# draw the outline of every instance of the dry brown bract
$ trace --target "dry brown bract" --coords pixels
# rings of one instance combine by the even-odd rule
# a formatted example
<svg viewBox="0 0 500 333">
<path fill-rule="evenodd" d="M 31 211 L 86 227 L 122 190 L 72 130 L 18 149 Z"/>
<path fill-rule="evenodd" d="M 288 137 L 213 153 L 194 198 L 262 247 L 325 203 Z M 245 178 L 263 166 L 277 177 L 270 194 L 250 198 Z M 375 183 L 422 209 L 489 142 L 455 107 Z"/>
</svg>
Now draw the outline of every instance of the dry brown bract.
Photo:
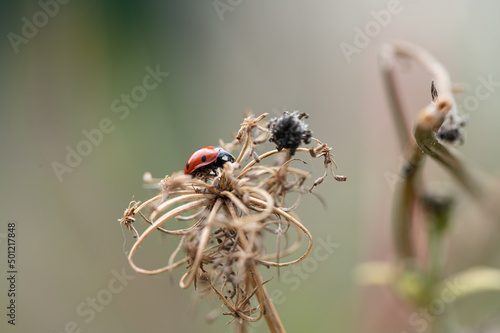
<svg viewBox="0 0 500 333">
<path fill-rule="evenodd" d="M 296 158 L 292 159 L 288 148 L 283 149 L 281 153 L 275 149 L 258 156 L 255 152 L 255 147 L 267 141 L 272 134 L 264 120 L 266 113 L 256 118 L 250 116 L 245 119 L 234 141 L 230 144 L 220 144 L 226 149 L 233 150 L 240 146 L 240 153 L 234 163 L 226 163 L 216 176 L 207 175 L 195 178 L 180 172 L 165 177 L 160 183 L 161 193 L 142 204 L 132 201 L 120 221 L 138 237 L 129 254 L 129 263 L 137 272 L 150 275 L 162 273 L 185 264 L 187 270 L 180 280 L 180 288 L 187 288 L 194 283 L 207 283 L 222 301 L 225 312 L 241 323 L 245 321 L 257 321 L 264 315 L 272 332 L 285 332 L 258 271 L 258 265 L 277 267 L 293 265 L 307 257 L 312 247 L 312 235 L 291 211 L 298 206 L 302 194 L 307 192 L 304 188 L 305 180 L 309 177 L 309 173 L 290 165 L 295 161 L 306 163 Z M 151 270 L 139 267 L 134 261 L 134 256 L 140 246 L 154 230 L 180 238 L 177 248 L 170 256 L 167 266 Z M 294 153 L 307 153 L 314 158 L 324 158 L 325 174 L 313 183 L 311 189 L 322 182 L 330 169 L 336 180 L 343 181 L 346 177 L 333 174 L 333 158 L 330 147 L 315 138 L 311 138 L 316 145 L 310 148 L 295 148 Z M 298 233 L 297 240 L 283 250 L 279 250 L 280 236 L 291 229 Z M 292 254 L 300 248 L 304 233 L 308 240 L 307 249 L 296 259 L 280 263 L 280 258 Z M 264 245 L 263 237 L 265 233 L 276 236 L 277 252 L 269 254 Z M 150 225 L 140 236 L 133 226 L 137 213 Z M 187 227 L 183 229 L 173 229 L 163 226 L 175 220 L 186 221 Z M 298 193 L 298 198 L 291 207 L 284 207 L 286 195 L 292 192 Z M 141 212 L 147 207 L 153 212 L 146 218 Z M 265 164 L 274 155 L 282 161 Z M 258 303 L 250 303 L 255 295 Z M 242 162 L 250 160 L 243 168 Z"/>
</svg>

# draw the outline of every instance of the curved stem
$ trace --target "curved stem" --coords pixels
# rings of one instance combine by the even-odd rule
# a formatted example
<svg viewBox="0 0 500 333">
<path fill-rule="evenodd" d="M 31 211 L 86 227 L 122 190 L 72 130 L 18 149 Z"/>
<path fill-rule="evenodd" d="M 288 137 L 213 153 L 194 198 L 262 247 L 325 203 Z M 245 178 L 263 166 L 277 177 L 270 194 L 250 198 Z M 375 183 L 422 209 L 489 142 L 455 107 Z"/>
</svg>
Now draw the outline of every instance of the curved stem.
<svg viewBox="0 0 500 333">
<path fill-rule="evenodd" d="M 398 135 L 400 144 L 403 150 L 410 139 L 411 135 L 409 127 L 409 123 L 406 118 L 407 111 L 405 113 L 400 91 L 396 82 L 395 69 L 395 52 L 393 44 L 385 44 L 381 49 L 379 55 L 379 62 L 387 98 L 389 102 L 392 113 L 392 116 L 396 126 L 396 130 Z"/>
<path fill-rule="evenodd" d="M 155 209 L 151 214 L 150 217 L 151 220 L 155 220 L 159 213 L 160 213 L 165 210 L 169 207 L 183 201 L 205 199 L 209 198 L 212 196 L 209 194 L 202 194 L 197 193 L 193 194 L 188 194 L 179 196 L 165 201 L 157 207 Z"/>
<path fill-rule="evenodd" d="M 289 255 L 293 253 L 299 249 L 301 244 L 302 244 L 303 235 L 301 232 L 297 232 L 297 240 L 289 247 L 282 251 L 265 255 L 265 256 L 261 257 L 262 262 L 263 261 L 275 258 L 288 256 Z M 295 227 L 298 231 L 302 230 L 299 227 L 295 226 Z"/>
<path fill-rule="evenodd" d="M 240 179 L 249 171 L 250 171 L 251 167 L 255 165 L 257 162 L 258 161 L 254 159 L 245 166 L 242 171 L 238 174 L 237 178 Z M 259 160 L 261 160 L 268 157 L 278 153 L 280 153 L 276 150 L 271 150 L 273 151 L 269 151 L 259 156 Z"/>
<path fill-rule="evenodd" d="M 250 212 L 247 206 L 235 195 L 231 192 L 227 191 L 223 191 L 222 193 L 221 191 L 221 196 L 225 196 L 231 200 L 241 211 L 248 215 Z"/>
<path fill-rule="evenodd" d="M 485 181 L 476 174 L 471 172 L 470 168 L 467 168 L 464 163 L 460 160 L 458 156 L 438 141 L 431 127 L 420 124 L 415 128 L 415 138 L 420 148 L 424 150 L 428 155 L 446 168 L 455 178 L 457 182 L 463 186 L 466 191 L 470 193 L 472 197 L 478 199 L 482 198 Z"/>
<path fill-rule="evenodd" d="M 215 203 L 211 210 L 206 224 L 201 232 L 200 237 L 199 243 L 197 247 L 197 251 L 191 268 L 188 272 L 192 272 L 186 282 L 183 281 L 187 277 L 186 274 L 182 277 L 179 284 L 181 288 L 185 289 L 189 287 L 193 282 L 202 259 L 205 248 L 208 242 L 211 229 L 213 223 L 216 215 L 218 211 L 222 204 L 222 200 L 218 199 Z"/>
<path fill-rule="evenodd" d="M 144 231 L 134 244 L 128 256 L 129 263 L 134 270 L 140 273 L 150 275 L 158 274 L 169 270 L 179 266 L 188 260 L 187 257 L 174 264 L 166 266 L 162 268 L 154 270 L 147 270 L 139 267 L 135 264 L 133 260 L 133 256 L 140 246 L 149 235 L 149 234 L 155 230 L 170 218 L 174 217 L 179 214 L 197 207 L 205 205 L 207 202 L 207 200 L 200 200 L 200 201 L 188 203 L 174 209 L 168 213 L 164 215 L 157 221 Z M 170 232 L 173 234 L 183 234 L 176 232 Z"/>
<path fill-rule="evenodd" d="M 273 212 L 274 204 L 274 200 L 272 196 L 266 191 L 262 189 L 253 187 L 242 187 L 241 190 L 243 191 L 252 192 L 261 196 L 265 201 L 257 199 L 250 195 L 250 202 L 259 204 L 265 207 L 263 211 L 256 214 L 243 216 L 240 218 L 242 222 L 255 221 L 263 221 Z"/>
<path fill-rule="evenodd" d="M 269 266 L 278 267 L 283 267 L 287 266 L 292 265 L 301 261 L 307 257 L 312 250 L 313 242 L 312 236 L 307 228 L 306 228 L 296 219 L 293 216 L 277 207 L 273 207 L 273 212 L 283 217 L 289 221 L 294 224 L 306 234 L 309 239 L 308 247 L 306 251 L 302 256 L 297 259 L 287 262 L 283 263 L 279 263 L 263 260 L 259 260 L 264 264 Z M 255 199 L 250 199 L 253 201 L 260 201 L 262 204 L 262 201 Z"/>
<path fill-rule="evenodd" d="M 146 201 L 139 206 L 137 206 L 139 207 L 135 210 L 140 211 L 145 207 L 152 203 L 153 202 L 162 198 L 162 194 L 160 194 Z"/>
</svg>

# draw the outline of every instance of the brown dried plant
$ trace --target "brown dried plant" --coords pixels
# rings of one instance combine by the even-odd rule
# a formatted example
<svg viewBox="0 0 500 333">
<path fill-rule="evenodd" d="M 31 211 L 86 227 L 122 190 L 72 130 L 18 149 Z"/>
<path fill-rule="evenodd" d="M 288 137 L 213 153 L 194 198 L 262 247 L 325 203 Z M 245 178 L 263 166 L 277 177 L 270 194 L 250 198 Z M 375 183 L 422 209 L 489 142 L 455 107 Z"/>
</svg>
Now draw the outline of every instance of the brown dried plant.
<svg viewBox="0 0 500 333">
<path fill-rule="evenodd" d="M 137 238 L 128 255 L 129 262 L 133 269 L 142 274 L 153 275 L 163 273 L 184 265 L 186 270 L 179 282 L 181 289 L 204 284 L 221 300 L 225 315 L 232 316 L 238 323 L 237 330 L 244 333 L 247 322 L 256 322 L 264 315 L 271 332 L 286 332 L 273 304 L 259 270 L 259 266 L 279 268 L 295 264 L 305 259 L 310 252 L 313 244 L 312 235 L 292 211 L 298 206 L 302 195 L 311 191 L 325 179 L 329 168 L 335 180 L 344 181 L 347 177 L 335 175 L 333 171 L 334 162 L 330 147 L 314 138 L 304 121 L 306 114 L 285 112 L 281 117 L 265 122 L 266 113 L 256 117 L 250 115 L 245 118 L 233 142 L 227 144 L 221 141 L 221 147 L 231 152 L 239 149 L 235 163 L 226 163 L 215 173 L 198 175 L 194 177 L 178 172 L 166 177 L 157 183 L 161 193 L 143 203 L 132 200 L 120 221 Z M 142 268 L 135 263 L 134 256 L 144 242 L 153 231 L 179 237 L 178 246 L 170 255 L 168 265 L 152 270 Z M 291 164 L 306 164 L 293 155 L 305 152 L 314 158 L 323 158 L 325 173 L 314 182 L 308 191 L 305 187 L 305 181 L 311 174 Z M 296 241 L 280 251 L 281 236 L 291 231 L 297 232 Z M 305 236 L 308 241 L 307 249 L 295 259 L 281 263 L 280 258 L 293 254 L 300 249 Z M 255 148 L 268 140 L 275 143 L 277 148 L 257 156 Z M 137 214 L 150 225 L 141 235 L 134 226 Z M 267 251 L 264 240 L 265 233 L 276 238 L 276 251 Z M 164 225 L 175 220 L 186 222 L 186 227 L 182 229 L 173 229 Z M 289 208 L 285 206 L 286 198 L 289 193 L 296 193 L 297 199 Z M 155 181 L 148 174 L 144 180 L 154 185 Z M 300 148 L 300 144 L 309 144 L 312 140 L 313 144 L 311 148 Z M 142 213 L 149 208 L 149 217 Z"/>
</svg>

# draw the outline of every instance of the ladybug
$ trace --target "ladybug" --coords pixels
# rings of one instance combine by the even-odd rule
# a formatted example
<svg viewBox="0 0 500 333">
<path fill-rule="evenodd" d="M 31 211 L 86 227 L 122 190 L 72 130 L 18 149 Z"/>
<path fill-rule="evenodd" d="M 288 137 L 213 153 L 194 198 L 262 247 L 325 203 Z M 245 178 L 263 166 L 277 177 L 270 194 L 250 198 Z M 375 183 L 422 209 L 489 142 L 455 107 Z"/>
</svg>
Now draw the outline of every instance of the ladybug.
<svg viewBox="0 0 500 333">
<path fill-rule="evenodd" d="M 185 166 L 184 171 L 185 174 L 189 174 L 202 173 L 208 171 L 212 171 L 223 166 L 224 163 L 229 162 L 234 162 L 235 158 L 228 152 L 221 148 L 217 147 L 210 146 L 206 146 L 199 149 L 192 154 L 189 158 Z"/>
</svg>

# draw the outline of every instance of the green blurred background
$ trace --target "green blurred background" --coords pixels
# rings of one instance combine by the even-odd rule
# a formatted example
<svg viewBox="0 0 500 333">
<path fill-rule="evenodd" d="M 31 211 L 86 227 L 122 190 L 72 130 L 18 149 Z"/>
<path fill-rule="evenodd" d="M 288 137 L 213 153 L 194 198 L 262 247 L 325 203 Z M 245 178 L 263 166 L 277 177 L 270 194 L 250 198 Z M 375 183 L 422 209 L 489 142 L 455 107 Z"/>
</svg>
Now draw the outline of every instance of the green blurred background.
<svg viewBox="0 0 500 333">
<path fill-rule="evenodd" d="M 345 184 L 328 178 L 318 191 L 326 200 L 326 209 L 313 195 L 306 198 L 297 212 L 315 238 L 330 239 L 340 246 L 296 285 L 273 279 L 268 289 L 281 289 L 286 297 L 277 307 L 288 332 L 413 332 L 407 319 L 412 310 L 385 288 L 357 288 L 352 270 L 363 260 L 391 260 L 390 218 L 392 189 L 387 179 L 398 171 L 400 153 L 377 67 L 377 53 L 382 43 L 394 38 L 407 39 L 428 49 L 447 66 L 454 81 L 463 83 L 468 90 L 457 98 L 458 103 L 474 92 L 479 77 L 500 79 L 499 45 L 500 5 L 497 1 L 399 1 L 399 10 L 348 62 L 340 47 L 343 42 L 354 45 L 356 27 L 362 29 L 373 20 L 372 11 L 387 10 L 389 1 L 326 1 L 322 0 L 240 1 L 70 1 L 66 3 L 44 0 L 41 4 L 52 3 L 52 16 L 39 14 L 43 7 L 38 1 L 3 1 L 0 13 L 0 98 L 1 218 L 2 273 L 6 261 L 5 244 L 6 223 L 16 221 L 18 230 L 18 291 L 17 326 L 11 327 L 2 314 L 1 327 L 20 332 L 63 332 L 78 329 L 84 332 L 234 332 L 227 316 L 207 325 L 204 316 L 219 305 L 213 298 L 196 304 L 195 292 L 178 288 L 179 269 L 172 276 L 139 276 L 129 268 L 125 252 L 134 244 L 130 232 L 123 233 L 118 221 L 133 195 L 143 201 L 155 193 L 143 187 L 142 174 L 148 170 L 157 178 L 181 169 L 189 155 L 200 146 L 217 144 L 220 137 L 228 142 L 238 129 L 246 109 L 275 116 L 288 109 L 310 113 L 309 125 L 316 137 L 332 145 L 340 173 L 350 176 Z M 500 265 L 497 242 L 481 251 L 499 232 L 478 215 L 468 197 L 457 191 L 460 204 L 449 252 L 449 271 L 477 264 Z M 496 90 L 473 111 L 464 110 L 469 117 L 466 145 L 459 148 L 468 159 L 492 175 L 500 168 L 498 149 L 500 94 Z M 485 295 L 458 309 L 462 327 L 490 327 L 498 324 L 499 304 L 497 296 Z M 86 138 L 83 132 L 97 129 L 105 118 L 112 127 L 81 161 L 58 177 L 53 162 L 65 163 L 68 145 L 73 150 Z M 400 76 L 407 104 L 414 113 L 429 101 L 430 78 L 419 69 Z M 142 84 L 148 67 L 170 73 L 126 113 L 113 111 L 112 103 Z M 105 298 L 110 281 L 123 269 L 132 279 L 110 299 Z M 22 37 L 24 20 L 40 20 L 39 30 L 26 40 L 13 42 L 12 33 Z M 171 246 L 167 239 L 157 238 L 147 254 L 165 259 Z M 90 316 L 88 300 L 98 296 L 107 302 Z M 1 309 L 7 305 L 6 284 L 2 274 Z M 312 165 L 313 180 L 322 173 L 321 163 Z M 254 332 L 267 332 L 265 325 L 257 325 Z M 441 178 L 437 168 L 428 177 Z"/>
</svg>

